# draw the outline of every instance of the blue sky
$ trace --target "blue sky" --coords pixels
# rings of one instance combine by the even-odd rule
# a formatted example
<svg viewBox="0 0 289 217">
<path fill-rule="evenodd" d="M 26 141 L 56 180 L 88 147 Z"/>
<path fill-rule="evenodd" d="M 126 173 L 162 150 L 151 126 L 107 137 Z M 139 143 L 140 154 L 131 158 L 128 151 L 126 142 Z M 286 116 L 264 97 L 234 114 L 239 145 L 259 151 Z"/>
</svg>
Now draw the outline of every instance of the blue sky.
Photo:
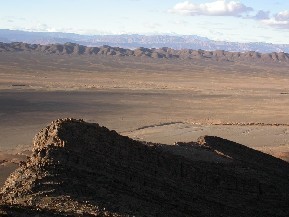
<svg viewBox="0 0 289 217">
<path fill-rule="evenodd" d="M 211 39 L 218 40 L 246 42 L 257 42 L 282 43 L 289 44 L 289 0 L 187 0 L 84 0 L 4 0 L 1 2 L 0 29 L 15 29 L 33 31 L 50 31 L 70 32 L 82 34 L 162 34 L 197 35 L 207 37 Z"/>
</svg>

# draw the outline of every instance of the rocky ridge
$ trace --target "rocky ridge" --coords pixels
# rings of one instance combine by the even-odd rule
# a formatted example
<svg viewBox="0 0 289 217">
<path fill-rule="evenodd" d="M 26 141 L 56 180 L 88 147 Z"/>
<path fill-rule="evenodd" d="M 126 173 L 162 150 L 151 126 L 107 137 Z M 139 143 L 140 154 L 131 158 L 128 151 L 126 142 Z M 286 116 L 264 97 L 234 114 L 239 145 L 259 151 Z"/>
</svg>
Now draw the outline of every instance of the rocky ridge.
<svg viewBox="0 0 289 217">
<path fill-rule="evenodd" d="M 0 215 L 7 216 L 29 216 L 33 215 L 44 216 L 289 216 L 289 164 L 283 161 L 236 143 L 221 138 L 208 136 L 201 137 L 197 142 L 183 143 L 177 143 L 173 146 L 135 141 L 99 125 L 69 118 L 56 120 L 37 134 L 34 139 L 33 153 L 27 161 L 21 163 L 19 168 L 8 178 L 0 192 Z"/>
<path fill-rule="evenodd" d="M 222 50 L 211 51 L 187 49 L 177 50 L 170 48 L 165 47 L 161 48 L 150 48 L 152 49 L 141 47 L 133 50 L 117 47 L 113 47 L 105 45 L 100 47 L 88 47 L 74 43 L 56 44 L 45 45 L 21 43 L 22 42 L 4 43 L 0 42 L 0 53 L 7 52 L 34 52 L 46 54 L 69 55 L 90 55 L 113 56 L 124 56 L 145 57 L 159 59 L 199 59 L 219 61 L 242 62 L 253 62 L 270 63 L 274 62 L 279 63 L 289 63 L 289 54 L 283 52 L 261 53 L 253 51 L 245 52 L 230 52 Z"/>
</svg>

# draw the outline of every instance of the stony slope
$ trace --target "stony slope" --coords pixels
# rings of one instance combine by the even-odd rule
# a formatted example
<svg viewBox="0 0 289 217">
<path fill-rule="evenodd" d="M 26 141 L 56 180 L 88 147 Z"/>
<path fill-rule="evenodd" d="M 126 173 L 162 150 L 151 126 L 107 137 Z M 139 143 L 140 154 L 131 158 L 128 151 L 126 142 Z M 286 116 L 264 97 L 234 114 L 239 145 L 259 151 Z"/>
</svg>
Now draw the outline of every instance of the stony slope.
<svg viewBox="0 0 289 217">
<path fill-rule="evenodd" d="M 0 52 L 35 52 L 47 54 L 70 55 L 91 55 L 114 56 L 125 56 L 146 57 L 160 59 L 199 59 L 219 61 L 244 62 L 253 62 L 270 63 L 275 62 L 280 63 L 289 63 L 289 54 L 283 52 L 263 53 L 259 53 L 254 51 L 246 52 L 229 52 L 222 50 L 210 51 L 198 50 L 186 49 L 180 50 L 176 50 L 169 48 L 150 49 L 141 47 L 134 50 L 127 49 L 116 47 L 105 46 L 97 47 L 88 47 L 81 45 L 73 43 L 57 44 L 45 45 L 33 44 L 29 44 L 17 42 L 13 43 L 0 43 Z"/>
<path fill-rule="evenodd" d="M 7 180 L 0 192 L 1 199 L 0 212 L 4 216 L 29 216 L 33 215 L 44 216 L 263 216 L 289 216 L 289 164 L 283 161 L 233 142 L 220 138 L 207 136 L 200 138 L 198 142 L 184 143 L 178 143 L 174 146 L 139 142 L 120 135 L 96 124 L 87 123 L 81 120 L 69 119 L 62 119 L 53 122 L 37 134 L 34 140 L 33 155 L 17 169 Z"/>
</svg>

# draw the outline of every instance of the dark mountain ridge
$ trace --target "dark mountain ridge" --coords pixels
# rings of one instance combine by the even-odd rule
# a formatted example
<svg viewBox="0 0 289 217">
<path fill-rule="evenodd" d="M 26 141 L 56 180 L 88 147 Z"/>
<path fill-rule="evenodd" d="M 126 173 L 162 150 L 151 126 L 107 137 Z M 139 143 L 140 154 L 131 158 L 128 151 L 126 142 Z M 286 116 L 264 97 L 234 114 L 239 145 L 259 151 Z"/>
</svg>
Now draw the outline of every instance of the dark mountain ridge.
<svg viewBox="0 0 289 217">
<path fill-rule="evenodd" d="M 228 217 L 249 216 L 289 216 L 289 164 L 283 161 L 233 142 L 221 138 L 208 136 L 201 137 L 198 142 L 180 143 L 170 146 L 136 141 L 101 126 L 74 119 L 61 119 L 53 122 L 37 134 L 34 140 L 33 155 L 25 162 L 21 163 L 20 167 L 9 177 L 0 192 L 0 214 L 8 216 L 154 216 L 224 216 Z"/>
<path fill-rule="evenodd" d="M 88 47 L 81 45 L 73 43 L 57 44 L 43 45 L 37 44 L 30 44 L 18 42 L 10 43 L 4 43 L 0 42 L 0 53 L 11 52 L 34 52 L 46 54 L 69 55 L 91 55 L 114 56 L 127 56 L 144 57 L 160 59 L 199 59 L 220 61 L 243 62 L 259 62 L 268 63 L 272 62 L 283 63 L 289 63 L 289 54 L 283 52 L 275 53 L 277 52 L 269 53 L 261 53 L 253 51 L 247 52 L 230 52 L 222 50 L 211 51 L 197 50 L 188 49 L 178 50 L 173 50 L 175 49 L 165 47 L 161 48 L 153 48 L 151 49 L 142 47 L 132 50 L 123 48 L 115 47 L 111 47 L 107 45 L 99 47 Z"/>
</svg>

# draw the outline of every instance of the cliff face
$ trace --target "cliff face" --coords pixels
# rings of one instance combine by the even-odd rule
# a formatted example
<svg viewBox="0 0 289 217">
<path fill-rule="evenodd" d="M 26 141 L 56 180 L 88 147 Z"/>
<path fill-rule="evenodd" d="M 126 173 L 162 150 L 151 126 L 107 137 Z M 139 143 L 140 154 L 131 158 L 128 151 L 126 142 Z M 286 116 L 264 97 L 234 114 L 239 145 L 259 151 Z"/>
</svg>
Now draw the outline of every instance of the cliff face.
<svg viewBox="0 0 289 217">
<path fill-rule="evenodd" d="M 15 216 L 22 216 L 34 214 L 41 216 L 66 216 L 70 215 L 79 216 L 289 216 L 289 167 L 288 163 L 230 141 L 215 137 L 201 137 L 198 142 L 184 143 L 178 143 L 174 146 L 168 146 L 159 144 L 143 143 L 120 135 L 101 126 L 74 119 L 62 119 L 53 122 L 47 127 L 39 132 L 34 139 L 33 155 L 15 171 L 7 180 L 0 194 L 2 202 L 0 209 L 5 214 Z"/>
<path fill-rule="evenodd" d="M 201 50 L 186 49 L 178 50 L 166 47 L 162 48 L 145 48 L 141 47 L 133 50 L 123 48 L 107 46 L 107 45 L 99 47 L 88 47 L 81 45 L 73 43 L 57 44 L 45 45 L 21 43 L 21 42 L 8 43 L 4 43 L 0 42 L 0 53 L 9 52 L 28 52 L 48 54 L 65 55 L 90 55 L 113 56 L 124 56 L 145 57 L 157 59 L 198 59 L 218 61 L 243 62 L 251 62 L 270 63 L 274 62 L 279 63 L 289 63 L 289 54 L 283 52 L 261 53 L 253 51 L 245 52 L 230 52 L 222 50 L 209 51 Z"/>
</svg>

